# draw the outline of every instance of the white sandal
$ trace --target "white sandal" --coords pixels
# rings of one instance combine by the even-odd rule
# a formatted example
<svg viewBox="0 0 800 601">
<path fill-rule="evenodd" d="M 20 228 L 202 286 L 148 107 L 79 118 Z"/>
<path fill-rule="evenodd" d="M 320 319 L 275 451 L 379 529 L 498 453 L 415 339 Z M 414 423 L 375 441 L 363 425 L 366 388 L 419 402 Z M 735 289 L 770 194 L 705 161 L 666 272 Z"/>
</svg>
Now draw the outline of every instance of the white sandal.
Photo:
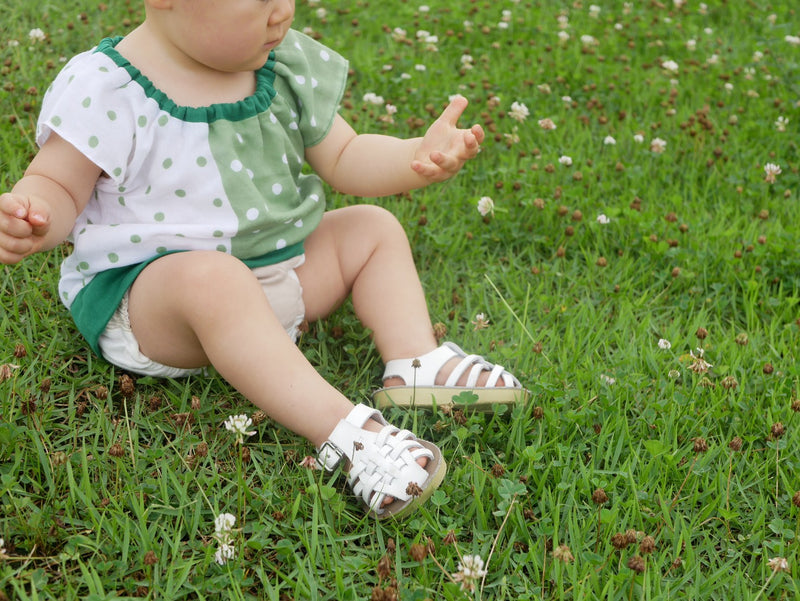
<svg viewBox="0 0 800 601">
<path fill-rule="evenodd" d="M 531 393 L 523 388 L 518 379 L 501 366 L 490 363 L 478 355 L 468 355 L 453 342 L 444 342 L 440 347 L 418 358 L 391 360 L 386 363 L 383 380 L 393 377 L 401 378 L 405 385 L 381 388 L 373 394 L 373 402 L 381 409 L 394 406 L 428 408 L 436 405 L 490 411 L 494 405 L 501 404 L 511 405 L 526 402 Z M 435 378 L 444 365 L 455 356 L 461 359 L 450 374 L 444 386 L 434 385 Z M 457 396 L 465 392 L 473 393 L 473 401 L 467 405 Z M 485 372 L 490 372 L 485 386 L 476 386 L 479 376 Z M 455 385 L 468 370 L 466 386 Z"/>
<path fill-rule="evenodd" d="M 433 444 L 418 438 L 408 430 L 401 430 L 387 423 L 379 411 L 362 404 L 354 407 L 345 419 L 341 420 L 318 450 L 317 462 L 320 467 L 332 472 L 343 460 L 349 484 L 353 492 L 361 497 L 371 513 L 380 519 L 391 517 L 399 518 L 426 500 L 441 483 L 446 471 L 446 463 L 439 449 Z M 383 426 L 379 433 L 362 428 L 372 418 Z M 421 457 L 428 458 L 424 468 L 416 461 Z M 391 496 L 394 501 L 384 506 L 384 499 Z"/>
</svg>

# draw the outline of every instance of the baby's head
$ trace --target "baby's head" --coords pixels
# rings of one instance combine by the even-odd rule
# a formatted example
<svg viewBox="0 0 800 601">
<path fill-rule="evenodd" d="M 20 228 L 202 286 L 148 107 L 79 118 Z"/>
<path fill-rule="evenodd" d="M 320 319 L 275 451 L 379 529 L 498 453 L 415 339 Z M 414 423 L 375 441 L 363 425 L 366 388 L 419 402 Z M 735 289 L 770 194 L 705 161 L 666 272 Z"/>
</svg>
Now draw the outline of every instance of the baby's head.
<svg viewBox="0 0 800 601">
<path fill-rule="evenodd" d="M 175 52 L 175 59 L 187 58 L 219 71 L 232 72 L 255 70 L 264 65 L 270 52 L 282 41 L 291 25 L 295 10 L 295 0 L 145 0 L 146 19 Z"/>
</svg>

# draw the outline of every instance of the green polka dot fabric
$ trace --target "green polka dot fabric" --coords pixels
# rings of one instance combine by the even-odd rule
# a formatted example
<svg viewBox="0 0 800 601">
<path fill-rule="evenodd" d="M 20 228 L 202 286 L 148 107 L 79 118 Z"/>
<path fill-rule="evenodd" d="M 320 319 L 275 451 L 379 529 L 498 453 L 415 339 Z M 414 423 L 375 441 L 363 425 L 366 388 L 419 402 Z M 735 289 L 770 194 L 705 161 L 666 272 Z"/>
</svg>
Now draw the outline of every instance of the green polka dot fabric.
<svg viewBox="0 0 800 601">
<path fill-rule="evenodd" d="M 189 250 L 214 250 L 229 253 L 244 260 L 260 259 L 300 244 L 320 222 L 324 208 L 323 184 L 315 174 L 303 173 L 304 149 L 320 142 L 330 130 L 345 88 L 348 64 L 340 55 L 293 29 L 256 74 L 256 93 L 240 102 L 198 107 L 178 106 L 114 49 L 121 38 L 106 38 L 94 49 L 72 58 L 47 90 L 37 126 L 37 143 L 42 146 L 53 132 L 66 140 L 104 171 L 84 212 L 79 216 L 71 236 L 75 249 L 62 265 L 59 293 L 64 303 L 76 314 L 74 303 L 118 303 L 124 290 L 101 290 L 111 278 L 94 278 L 105 272 L 144 264 L 165 253 Z M 82 306 L 78 312 L 91 315 L 90 307 Z"/>
</svg>

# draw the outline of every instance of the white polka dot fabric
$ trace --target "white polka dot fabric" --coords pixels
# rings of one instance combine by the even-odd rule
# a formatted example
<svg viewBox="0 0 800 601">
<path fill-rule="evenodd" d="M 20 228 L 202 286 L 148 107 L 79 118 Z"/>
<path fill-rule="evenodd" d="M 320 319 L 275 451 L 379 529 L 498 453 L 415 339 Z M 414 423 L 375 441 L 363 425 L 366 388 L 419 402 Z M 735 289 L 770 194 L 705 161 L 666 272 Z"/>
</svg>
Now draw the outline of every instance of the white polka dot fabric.
<svg viewBox="0 0 800 601">
<path fill-rule="evenodd" d="M 318 224 L 324 209 L 322 182 L 314 175 L 303 173 L 304 149 L 321 141 L 332 125 L 344 88 L 348 65 L 342 57 L 299 32 L 291 31 L 258 75 L 256 94 L 238 103 L 192 108 L 177 106 L 113 49 L 120 38 L 103 40 L 97 48 L 72 58 L 47 91 L 37 129 L 37 141 L 41 146 L 54 131 L 105 171 L 71 235 L 75 250 L 63 263 L 59 294 L 68 308 L 97 274 L 115 268 L 140 264 L 167 252 L 196 249 L 225 251 L 245 260 L 260 257 L 301 242 Z"/>
</svg>

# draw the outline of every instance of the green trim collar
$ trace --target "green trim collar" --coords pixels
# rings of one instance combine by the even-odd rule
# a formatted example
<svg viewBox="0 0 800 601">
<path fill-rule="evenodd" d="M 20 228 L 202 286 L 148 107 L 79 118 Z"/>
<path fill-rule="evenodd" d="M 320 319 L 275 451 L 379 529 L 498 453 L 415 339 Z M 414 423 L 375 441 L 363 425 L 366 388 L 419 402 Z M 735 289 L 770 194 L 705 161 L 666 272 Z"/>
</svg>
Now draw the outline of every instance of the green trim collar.
<svg viewBox="0 0 800 601">
<path fill-rule="evenodd" d="M 274 70 L 275 60 L 275 52 L 271 51 L 267 63 L 256 72 L 256 90 L 254 94 L 238 102 L 214 104 L 202 107 L 188 107 L 178 105 L 173 101 L 115 49 L 122 36 L 111 38 L 105 38 L 98 45 L 95 51 L 106 55 L 119 67 L 127 71 L 134 82 L 141 86 L 147 96 L 155 100 L 162 109 L 177 119 L 187 122 L 209 123 L 222 119 L 233 121 L 239 121 L 253 117 L 265 111 L 270 107 L 276 92 L 273 86 L 276 74 Z"/>
</svg>

